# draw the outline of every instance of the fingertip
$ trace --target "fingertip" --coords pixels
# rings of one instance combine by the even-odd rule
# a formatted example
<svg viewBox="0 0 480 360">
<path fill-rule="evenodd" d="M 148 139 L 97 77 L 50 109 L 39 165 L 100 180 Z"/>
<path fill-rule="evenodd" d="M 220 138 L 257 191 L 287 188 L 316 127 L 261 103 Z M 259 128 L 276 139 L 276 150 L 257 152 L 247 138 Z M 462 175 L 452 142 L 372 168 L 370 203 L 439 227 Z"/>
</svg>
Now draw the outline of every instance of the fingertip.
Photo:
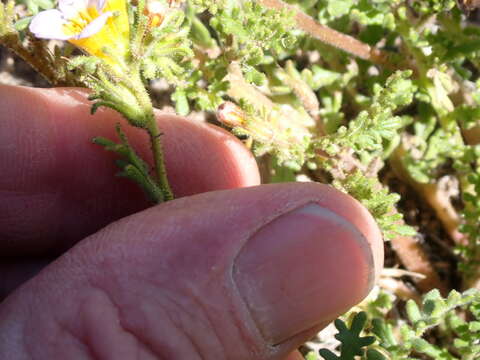
<svg viewBox="0 0 480 360">
<path fill-rule="evenodd" d="M 94 116 L 89 115 L 91 102 L 87 100 L 88 90 L 77 88 L 63 88 L 43 89 L 2 85 L 0 89 L 4 99 L 4 116 L 10 123 L 5 125 L 4 135 L 8 136 L 14 133 L 20 138 L 37 137 L 42 134 L 41 144 L 32 144 L 36 146 L 41 145 L 45 150 L 39 155 L 39 160 L 49 159 L 57 163 L 42 165 L 43 168 L 58 168 L 58 162 L 67 157 L 82 167 L 88 166 L 100 174 L 108 172 L 108 176 L 116 169 L 105 159 L 112 154 L 103 154 L 101 149 L 89 143 L 93 137 L 101 136 L 117 140 L 115 125 L 120 122 L 134 147 L 147 161 L 152 162 L 149 139 L 143 130 L 129 126 L 119 115 L 108 109 L 100 108 Z M 209 191 L 257 185 L 261 182 L 259 172 L 253 156 L 243 143 L 226 131 L 216 126 L 157 111 L 157 119 L 162 135 L 162 139 L 169 179 L 178 197 Z M 24 155 L 20 147 L 17 155 Z M 36 166 L 32 171 L 41 171 Z"/>
<path fill-rule="evenodd" d="M 2 249 L 14 255 L 43 253 L 67 248 L 80 239 L 117 219 L 141 210 L 149 205 L 138 187 L 126 179 L 115 177 L 118 169 L 115 165 L 116 155 L 92 143 L 92 138 L 100 136 L 119 141 L 114 127 L 118 123 L 122 124 L 131 144 L 143 159 L 153 165 L 148 135 L 141 129 L 131 127 L 113 110 L 102 108 L 94 115 L 90 115 L 91 103 L 87 98 L 88 93 L 85 89 L 71 88 L 43 89 L 0 85 L 0 105 L 2 109 L 0 125 L 0 188 L 2 192 L 0 200 L 0 234 L 7 238 Z M 158 123 L 164 134 L 162 138 L 168 175 L 176 196 L 181 197 L 202 192 L 250 186 L 259 184 L 259 172 L 252 154 L 237 138 L 217 127 L 172 115 L 158 114 Z"/>
<path fill-rule="evenodd" d="M 168 174 L 175 193 L 184 196 L 210 191 L 252 186 L 260 184 L 260 176 L 256 162 L 251 152 L 236 138 L 226 131 L 216 126 L 205 123 L 192 121 L 178 116 L 166 114 L 158 114 L 157 117 L 163 137 Z M 188 154 L 188 156 L 178 157 L 180 153 Z"/>
<path fill-rule="evenodd" d="M 162 142 L 168 175 L 176 196 L 181 197 L 203 192 L 258 185 L 261 180 L 256 162 L 251 152 L 236 138 L 226 131 L 213 125 L 162 112 L 156 110 L 156 116 L 162 136 Z M 114 129 L 116 123 L 121 122 L 133 145 L 144 158 L 153 163 L 150 148 L 149 138 L 143 130 L 129 126 L 116 114 L 108 109 L 101 108 L 95 116 L 89 116 L 90 103 L 86 98 L 87 93 L 85 89 L 67 88 L 55 88 L 43 93 L 44 97 L 56 97 L 58 101 L 49 103 L 51 113 L 58 112 L 61 103 L 64 107 L 77 108 L 80 113 L 65 121 L 83 118 L 79 125 L 81 129 L 75 129 L 74 133 L 83 130 L 87 132 L 89 136 L 102 136 L 115 138 Z"/>
</svg>

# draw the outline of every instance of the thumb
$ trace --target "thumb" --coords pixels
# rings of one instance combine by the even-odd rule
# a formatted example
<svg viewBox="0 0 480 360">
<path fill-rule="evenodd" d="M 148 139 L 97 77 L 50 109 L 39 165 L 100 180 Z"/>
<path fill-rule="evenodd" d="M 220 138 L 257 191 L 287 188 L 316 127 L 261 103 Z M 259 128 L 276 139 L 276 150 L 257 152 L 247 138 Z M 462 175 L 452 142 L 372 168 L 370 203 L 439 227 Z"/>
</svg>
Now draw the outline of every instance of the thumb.
<svg viewBox="0 0 480 360">
<path fill-rule="evenodd" d="M 84 240 L 7 298 L 0 309 L 0 359 L 222 359 L 257 360 L 284 359 L 300 344 L 333 319 L 366 296 L 382 264 L 383 253 L 380 234 L 369 213 L 353 199 L 326 186 L 317 184 L 281 184 L 206 193 L 176 200 L 144 211 L 123 219 Z M 296 359 L 299 355 L 294 353 L 288 359 Z"/>
</svg>

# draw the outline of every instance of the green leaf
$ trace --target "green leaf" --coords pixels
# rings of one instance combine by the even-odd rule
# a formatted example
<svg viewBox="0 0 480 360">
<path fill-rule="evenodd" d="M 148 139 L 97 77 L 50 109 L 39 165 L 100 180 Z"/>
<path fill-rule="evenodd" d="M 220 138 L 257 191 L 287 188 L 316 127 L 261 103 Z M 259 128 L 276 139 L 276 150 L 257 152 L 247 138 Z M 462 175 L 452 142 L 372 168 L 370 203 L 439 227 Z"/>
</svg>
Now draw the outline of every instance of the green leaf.
<svg viewBox="0 0 480 360">
<path fill-rule="evenodd" d="M 15 22 L 14 26 L 17 31 L 22 31 L 26 29 L 30 23 L 31 19 L 33 18 L 32 16 L 28 16 L 21 19 L 16 22 Z"/>
<path fill-rule="evenodd" d="M 345 322 L 339 319 L 335 320 L 335 326 L 339 332 L 335 336 L 341 343 L 341 352 L 340 357 L 338 357 L 330 351 L 326 349 L 320 350 L 320 354 L 324 359 L 329 360 L 331 359 L 352 360 L 357 356 L 361 356 L 364 352 L 364 348 L 374 343 L 375 341 L 375 337 L 369 336 L 360 336 L 366 323 L 367 317 L 366 312 L 361 312 L 354 315 L 351 324 L 350 328 L 348 328 Z"/>
<path fill-rule="evenodd" d="M 351 11 L 350 10 L 356 1 L 357 0 L 338 0 L 334 1 L 329 1 L 328 4 L 327 9 L 331 16 L 335 18 L 335 17 L 339 17 L 347 14 Z"/>
</svg>

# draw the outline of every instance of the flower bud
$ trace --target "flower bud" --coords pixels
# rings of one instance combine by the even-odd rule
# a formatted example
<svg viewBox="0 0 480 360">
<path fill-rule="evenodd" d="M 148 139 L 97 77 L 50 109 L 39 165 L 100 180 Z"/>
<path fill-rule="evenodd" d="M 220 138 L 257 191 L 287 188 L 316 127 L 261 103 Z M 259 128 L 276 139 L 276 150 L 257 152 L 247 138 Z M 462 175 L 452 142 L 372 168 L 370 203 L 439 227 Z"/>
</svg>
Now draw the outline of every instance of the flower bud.
<svg viewBox="0 0 480 360">
<path fill-rule="evenodd" d="M 246 119 L 246 115 L 244 111 L 237 105 L 232 102 L 228 101 L 223 103 L 218 107 L 216 115 L 219 122 L 228 126 L 232 127 L 236 127 L 240 126 L 244 123 Z"/>
<path fill-rule="evenodd" d="M 161 1 L 149 0 L 146 4 L 144 11 L 144 15 L 149 16 L 149 27 L 156 27 L 162 24 L 169 7 L 167 4 Z"/>
</svg>

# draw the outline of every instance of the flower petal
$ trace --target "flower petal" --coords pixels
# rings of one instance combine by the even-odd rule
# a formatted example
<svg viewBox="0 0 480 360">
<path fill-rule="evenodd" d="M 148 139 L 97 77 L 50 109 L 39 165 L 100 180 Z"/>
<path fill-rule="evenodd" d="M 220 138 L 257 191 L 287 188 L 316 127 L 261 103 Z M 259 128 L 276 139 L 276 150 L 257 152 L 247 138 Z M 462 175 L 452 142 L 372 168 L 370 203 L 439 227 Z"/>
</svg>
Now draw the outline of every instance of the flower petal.
<svg viewBox="0 0 480 360">
<path fill-rule="evenodd" d="M 97 11 L 100 12 L 101 12 L 105 5 L 106 0 L 88 0 L 88 7 L 92 7 L 92 6 L 96 7 Z"/>
<path fill-rule="evenodd" d="M 66 19 L 75 18 L 79 12 L 84 11 L 87 9 L 88 4 L 89 0 L 59 0 L 58 8 Z"/>
<path fill-rule="evenodd" d="M 62 40 L 67 40 L 72 37 L 64 33 L 64 24 L 67 22 L 63 16 L 62 12 L 56 9 L 52 9 L 38 13 L 32 20 L 30 24 L 29 29 L 37 38 L 49 39 Z"/>
<path fill-rule="evenodd" d="M 109 17 L 113 15 L 113 12 L 105 12 L 88 24 L 82 31 L 82 32 L 74 36 L 74 39 L 78 40 L 79 39 L 90 37 L 100 31 L 105 24 Z"/>
</svg>

